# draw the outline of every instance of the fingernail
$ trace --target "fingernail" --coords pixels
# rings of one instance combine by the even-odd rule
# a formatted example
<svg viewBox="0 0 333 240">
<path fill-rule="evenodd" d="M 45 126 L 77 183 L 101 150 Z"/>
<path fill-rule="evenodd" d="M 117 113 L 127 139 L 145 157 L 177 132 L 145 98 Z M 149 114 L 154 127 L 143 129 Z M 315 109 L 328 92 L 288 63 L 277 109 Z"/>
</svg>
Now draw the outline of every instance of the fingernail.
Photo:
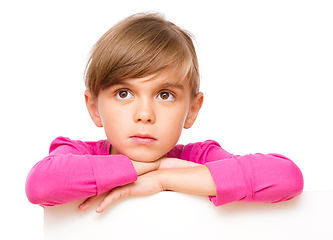
<svg viewBox="0 0 333 240">
<path fill-rule="evenodd" d="M 99 214 L 100 208 L 99 206 L 96 210 L 97 214 L 98 212 Z"/>
</svg>

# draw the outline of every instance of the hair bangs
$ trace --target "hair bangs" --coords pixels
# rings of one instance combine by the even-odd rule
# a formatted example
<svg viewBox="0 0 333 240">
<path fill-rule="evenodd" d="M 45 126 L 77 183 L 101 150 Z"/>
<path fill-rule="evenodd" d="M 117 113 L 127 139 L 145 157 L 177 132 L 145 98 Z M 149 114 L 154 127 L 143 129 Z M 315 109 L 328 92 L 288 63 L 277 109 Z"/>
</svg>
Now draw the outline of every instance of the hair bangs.
<svg viewBox="0 0 333 240">
<path fill-rule="evenodd" d="M 157 14 L 151 14 L 145 15 L 139 14 L 130 17 L 121 22 L 104 34 L 94 47 L 86 69 L 86 86 L 96 97 L 100 89 L 104 89 L 126 78 L 139 78 L 154 74 L 167 69 L 170 71 L 170 77 L 176 77 L 178 82 L 188 77 L 193 94 L 198 93 L 198 88 L 199 76 L 197 59 L 191 36 L 188 32 L 186 32 Z"/>
</svg>

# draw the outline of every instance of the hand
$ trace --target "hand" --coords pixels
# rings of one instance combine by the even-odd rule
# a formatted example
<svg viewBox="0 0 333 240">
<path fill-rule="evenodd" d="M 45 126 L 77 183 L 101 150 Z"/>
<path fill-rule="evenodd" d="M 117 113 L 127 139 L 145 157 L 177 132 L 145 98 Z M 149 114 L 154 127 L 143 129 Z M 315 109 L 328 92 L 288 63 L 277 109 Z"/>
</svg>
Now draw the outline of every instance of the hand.
<svg viewBox="0 0 333 240">
<path fill-rule="evenodd" d="M 93 205 L 101 199 L 106 197 L 105 196 L 111 191 L 108 191 L 104 193 L 97 196 L 90 197 L 86 199 L 78 206 L 79 210 L 84 211 L 91 207 Z"/>
<path fill-rule="evenodd" d="M 201 165 L 199 164 L 188 161 L 183 160 L 175 158 L 162 158 L 158 160 L 160 162 L 159 165 L 158 169 L 163 169 L 180 168 L 185 168 L 199 166 Z"/>
<path fill-rule="evenodd" d="M 103 199 L 99 206 L 96 210 L 97 213 L 100 213 L 104 211 L 106 207 L 116 200 L 122 197 L 125 197 L 130 195 L 134 196 L 143 195 L 148 195 L 160 192 L 164 190 L 160 182 L 158 171 L 153 171 L 138 177 L 137 181 L 123 186 L 117 187 L 108 192 L 105 193 L 98 196 L 92 197 L 85 200 L 79 207 L 80 210 L 86 210 L 98 201 L 98 200 Z"/>
<path fill-rule="evenodd" d="M 149 172 L 154 171 L 158 169 L 160 165 L 160 160 L 157 160 L 154 162 L 147 163 L 143 162 L 139 162 L 132 160 L 131 161 L 136 171 L 138 176 L 145 174 Z"/>
<path fill-rule="evenodd" d="M 163 157 L 153 162 L 147 163 L 143 162 L 139 162 L 132 160 L 131 161 L 134 167 L 137 172 L 138 176 L 145 174 L 149 172 L 154 171 L 160 169 L 180 168 L 185 168 L 189 167 L 200 166 L 200 164 L 198 164 L 188 161 L 178 159 L 174 158 L 169 158 Z"/>
<path fill-rule="evenodd" d="M 137 172 L 139 177 L 138 177 L 137 181 L 124 186 L 120 186 L 98 196 L 91 197 L 86 199 L 83 203 L 79 205 L 79 209 L 83 211 L 89 208 L 101 199 L 104 199 L 100 205 L 101 208 L 96 211 L 100 212 L 104 211 L 105 207 L 115 200 L 125 196 L 132 195 L 147 195 L 159 192 L 165 190 L 163 185 L 161 184 L 160 171 L 157 169 L 173 169 L 190 168 L 203 165 L 187 161 L 174 158 L 168 158 L 164 157 L 152 163 L 147 163 L 137 162 L 132 160 L 133 165 Z M 179 183 L 181 181 L 175 181 Z"/>
</svg>

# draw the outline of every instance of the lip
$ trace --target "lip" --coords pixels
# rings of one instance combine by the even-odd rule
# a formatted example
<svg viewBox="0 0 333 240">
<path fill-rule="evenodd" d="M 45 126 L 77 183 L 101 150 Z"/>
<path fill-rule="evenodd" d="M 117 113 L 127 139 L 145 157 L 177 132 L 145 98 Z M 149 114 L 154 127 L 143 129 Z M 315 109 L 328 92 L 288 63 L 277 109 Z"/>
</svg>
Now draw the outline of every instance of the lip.
<svg viewBox="0 0 333 240">
<path fill-rule="evenodd" d="M 157 139 L 148 134 L 137 134 L 130 137 L 130 139 L 132 139 L 135 143 L 143 145 L 146 145 L 154 143 Z"/>
</svg>

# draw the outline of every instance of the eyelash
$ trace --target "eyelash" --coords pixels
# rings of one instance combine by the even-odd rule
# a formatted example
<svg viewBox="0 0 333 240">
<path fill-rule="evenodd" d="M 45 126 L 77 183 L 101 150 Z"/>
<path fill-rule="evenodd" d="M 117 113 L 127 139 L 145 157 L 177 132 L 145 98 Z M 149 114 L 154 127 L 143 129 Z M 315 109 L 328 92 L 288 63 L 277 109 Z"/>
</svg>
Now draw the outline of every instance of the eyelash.
<svg viewBox="0 0 333 240">
<path fill-rule="evenodd" d="M 168 93 L 170 97 L 171 96 L 173 99 L 171 100 L 166 100 L 159 98 L 160 100 L 167 101 L 172 101 L 176 99 L 176 96 L 172 91 L 168 90 L 161 90 L 158 94 L 157 96 L 159 96 L 163 93 Z"/>
<path fill-rule="evenodd" d="M 132 95 L 133 97 L 133 95 L 129 89 L 120 89 L 118 90 L 114 93 L 114 95 L 115 97 L 119 99 L 127 99 L 128 94 Z M 125 98 L 122 98 L 117 95 L 122 92 L 127 92 L 128 93 Z"/>
<path fill-rule="evenodd" d="M 163 89 L 165 90 L 162 90 L 157 94 L 157 98 L 161 100 L 164 101 L 174 101 L 172 100 L 176 99 L 176 94 L 173 92 L 169 90 Z M 116 91 L 115 91 L 114 95 L 119 99 L 126 99 L 126 97 L 128 96 L 127 94 L 125 98 L 122 98 L 117 95 L 122 92 L 126 92 L 131 95 L 133 96 L 132 92 L 128 89 L 124 88 L 125 89 L 120 89 Z M 174 99 L 170 100 L 165 100 L 161 98 L 158 98 L 162 93 L 167 93 Z"/>
</svg>

